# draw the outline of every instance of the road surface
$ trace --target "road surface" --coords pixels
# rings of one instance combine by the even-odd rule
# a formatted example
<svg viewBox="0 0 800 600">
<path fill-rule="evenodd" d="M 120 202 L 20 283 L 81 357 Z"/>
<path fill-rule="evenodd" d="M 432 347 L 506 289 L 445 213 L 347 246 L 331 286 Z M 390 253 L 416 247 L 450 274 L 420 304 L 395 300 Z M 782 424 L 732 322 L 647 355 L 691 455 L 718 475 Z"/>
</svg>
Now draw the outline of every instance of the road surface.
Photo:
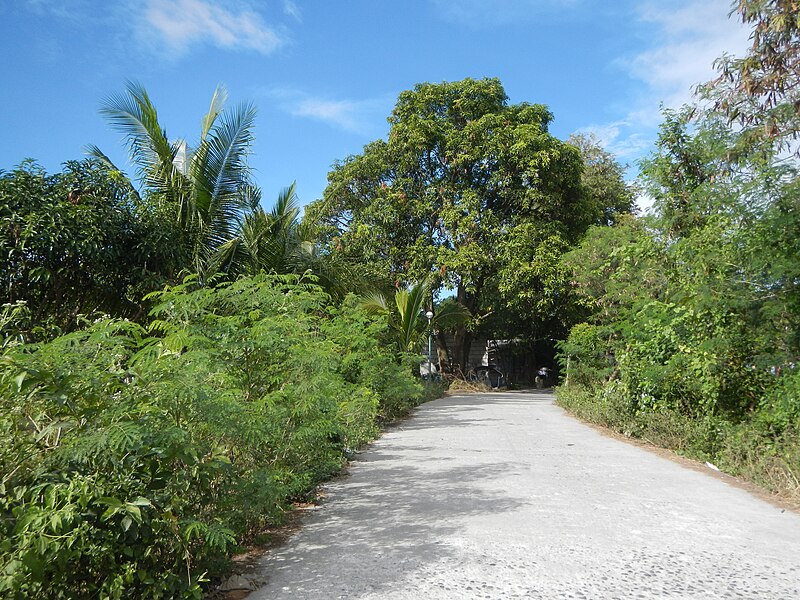
<svg viewBox="0 0 800 600">
<path fill-rule="evenodd" d="M 711 475 L 691 469 L 636 446 L 603 435 L 563 413 L 549 393 L 508 393 L 450 396 L 421 406 L 414 417 L 394 428 L 357 457 L 347 475 L 326 486 L 326 500 L 286 544 L 262 558 L 256 576 L 267 583 L 249 599 L 349 599 L 528 598 L 557 599 L 743 598 L 797 600 L 800 596 L 800 515 L 767 503 Z"/>
</svg>

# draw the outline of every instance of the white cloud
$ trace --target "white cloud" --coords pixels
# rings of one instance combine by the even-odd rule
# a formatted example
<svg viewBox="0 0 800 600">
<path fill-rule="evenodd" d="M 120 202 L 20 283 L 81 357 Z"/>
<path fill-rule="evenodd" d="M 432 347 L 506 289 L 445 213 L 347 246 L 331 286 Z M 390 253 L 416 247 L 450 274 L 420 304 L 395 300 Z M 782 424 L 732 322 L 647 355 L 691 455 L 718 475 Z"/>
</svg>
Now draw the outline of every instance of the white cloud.
<svg viewBox="0 0 800 600">
<path fill-rule="evenodd" d="M 293 0 L 284 0 L 283 5 L 283 10 L 284 14 L 293 18 L 298 22 L 302 22 L 302 14 L 299 8 Z"/>
<path fill-rule="evenodd" d="M 716 77 L 713 62 L 723 54 L 742 55 L 748 46 L 749 29 L 743 26 L 735 15 L 729 19 L 730 0 L 667 0 L 657 3 L 649 0 L 638 7 L 638 21 L 651 30 L 648 44 L 635 54 L 621 58 L 615 62 L 635 83 L 636 91 L 627 99 L 628 109 L 623 117 L 609 123 L 591 124 L 580 129 L 578 133 L 594 133 L 605 147 L 623 161 L 633 161 L 642 158 L 655 141 L 658 127 L 662 120 L 661 107 L 675 109 L 694 100 L 693 93 L 697 86 Z M 641 210 L 650 210 L 653 199 L 643 195 L 636 200 Z M 630 171 L 629 176 L 635 176 L 635 172 Z"/>
<path fill-rule="evenodd" d="M 655 97 L 667 107 L 676 108 L 692 99 L 693 90 L 697 85 L 713 78 L 715 73 L 712 63 L 724 53 L 741 55 L 748 46 L 749 30 L 736 19 L 727 17 L 730 7 L 730 0 L 702 0 L 691 2 L 672 10 L 661 5 L 646 4 L 640 11 L 640 21 L 656 25 L 659 33 L 656 44 L 629 60 L 622 63 L 632 77 L 644 83 L 650 91 L 651 97 Z"/>
<path fill-rule="evenodd" d="M 356 102 L 345 100 L 329 100 L 313 98 L 307 98 L 300 101 L 289 109 L 290 113 L 296 116 L 315 118 L 338 126 L 344 129 L 352 130 L 357 129 L 357 122 L 358 106 Z"/>
<path fill-rule="evenodd" d="M 714 61 L 724 53 L 742 55 L 748 46 L 749 29 L 744 27 L 735 16 L 728 18 L 730 0 L 672 0 L 656 4 L 649 0 L 638 8 L 638 21 L 652 29 L 648 44 L 635 54 L 618 59 L 616 63 L 635 83 L 636 91 L 627 99 L 628 109 L 623 117 L 608 123 L 592 124 L 579 129 L 583 133 L 594 133 L 608 150 L 624 160 L 633 160 L 641 157 L 655 140 L 657 127 L 662 120 L 661 107 L 674 109 L 693 100 L 693 92 L 697 85 L 710 80 L 715 76 Z"/>
<path fill-rule="evenodd" d="M 210 0 L 148 0 L 143 11 L 144 22 L 151 36 L 156 36 L 176 52 L 183 53 L 191 46 L 209 42 L 220 48 L 253 50 L 265 54 L 271 53 L 286 41 L 275 29 L 267 25 L 256 11 L 245 8 L 236 13 L 228 7 L 230 3 L 221 3 Z"/>
<path fill-rule="evenodd" d="M 641 156 L 642 152 L 649 147 L 651 141 L 643 134 L 634 130 L 631 123 L 627 121 L 622 120 L 604 124 L 592 124 L 578 129 L 576 133 L 581 134 L 593 135 L 605 149 L 623 161 Z"/>
<path fill-rule="evenodd" d="M 21 6 L 36 14 L 50 16 L 82 26 L 91 23 L 94 27 L 103 26 L 139 36 L 139 41 L 149 42 L 160 50 L 166 45 L 178 57 L 194 46 L 211 45 L 225 49 L 253 51 L 268 55 L 289 41 L 285 26 L 271 26 L 263 17 L 264 11 L 255 0 L 120 0 L 99 11 L 94 0 L 21 0 Z M 300 13 L 293 0 L 283 0 L 283 14 L 300 22 Z"/>
<path fill-rule="evenodd" d="M 350 132 L 362 135 L 374 135 L 379 125 L 385 124 L 385 116 L 391 109 L 393 98 L 389 96 L 377 98 L 359 100 L 345 99 L 334 99 L 312 95 L 296 89 L 276 88 L 264 91 L 265 95 L 276 100 L 280 108 L 292 116 L 312 119 L 323 122 L 330 126 Z"/>
<path fill-rule="evenodd" d="M 88 0 L 23 0 L 18 6 L 40 16 L 48 16 L 60 19 L 78 25 L 85 23 L 87 21 L 96 21 L 102 18 L 103 13 L 97 14 L 97 11 L 93 11 L 93 7 Z"/>
</svg>

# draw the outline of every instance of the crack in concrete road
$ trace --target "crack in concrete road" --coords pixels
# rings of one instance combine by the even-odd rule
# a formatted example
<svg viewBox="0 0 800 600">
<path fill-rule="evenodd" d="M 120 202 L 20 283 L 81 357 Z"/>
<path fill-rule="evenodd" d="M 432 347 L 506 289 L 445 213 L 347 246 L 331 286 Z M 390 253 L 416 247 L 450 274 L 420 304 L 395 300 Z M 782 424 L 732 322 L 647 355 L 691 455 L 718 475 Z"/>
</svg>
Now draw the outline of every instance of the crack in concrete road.
<svg viewBox="0 0 800 600">
<path fill-rule="evenodd" d="M 740 489 L 629 444 L 602 435 L 565 414 L 546 392 L 455 395 L 423 405 L 413 416 L 358 455 L 347 475 L 325 486 L 326 500 L 287 544 L 262 557 L 256 577 L 268 583 L 249 599 L 350 599 L 527 598 L 557 599 L 741 598 L 794 600 L 800 597 L 800 515 L 774 507 Z"/>
</svg>

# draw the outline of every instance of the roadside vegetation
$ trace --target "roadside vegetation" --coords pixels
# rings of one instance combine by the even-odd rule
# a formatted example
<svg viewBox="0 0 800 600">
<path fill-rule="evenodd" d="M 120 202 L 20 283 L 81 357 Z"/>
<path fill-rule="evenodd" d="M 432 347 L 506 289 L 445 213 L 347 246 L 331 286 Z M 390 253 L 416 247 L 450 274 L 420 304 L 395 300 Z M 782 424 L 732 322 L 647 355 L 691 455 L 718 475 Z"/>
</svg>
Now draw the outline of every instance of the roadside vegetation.
<svg viewBox="0 0 800 600">
<path fill-rule="evenodd" d="M 139 180 L 131 181 L 95 148 L 92 159 L 66 163 L 62 173 L 48 174 L 30 160 L 0 177 L 0 239 L 2 290 L 0 369 L 0 596 L 6 598 L 200 598 L 209 582 L 226 571 L 230 555 L 277 523 L 294 502 L 311 498 L 318 483 L 338 472 L 352 454 L 377 435 L 381 424 L 402 416 L 419 403 L 441 394 L 443 386 L 419 379 L 418 368 L 423 319 L 408 322 L 408 343 L 399 347 L 392 313 L 376 315 L 365 309 L 358 282 L 310 237 L 310 228 L 301 222 L 294 186 L 285 189 L 270 212 L 263 209 L 245 166 L 253 117 L 249 108 L 224 116 L 218 91 L 196 148 L 168 140 L 144 89 L 131 83 L 126 94 L 110 103 L 106 111 L 127 134 Z"/>
<path fill-rule="evenodd" d="M 800 236 L 800 183 L 798 179 L 798 140 L 800 136 L 800 81 L 797 69 L 800 23 L 796 9 L 785 3 L 741 2 L 740 15 L 754 26 L 753 49 L 742 60 L 721 59 L 719 79 L 700 88 L 702 105 L 666 113 L 654 154 L 642 166 L 641 184 L 655 203 L 655 213 L 647 218 L 625 219 L 611 228 L 591 229 L 578 247 L 563 257 L 587 316 L 560 345 L 566 383 L 559 391 L 559 403 L 585 418 L 712 463 L 728 473 L 740 475 L 800 504 Z"/>
<path fill-rule="evenodd" d="M 0 590 L 5 597 L 158 597 L 199 596 L 203 579 L 220 572 L 229 553 L 279 519 L 291 501 L 306 499 L 318 482 L 336 473 L 351 454 L 376 435 L 379 421 L 393 417 L 424 400 L 424 386 L 410 374 L 414 356 L 385 351 L 378 342 L 386 326 L 360 310 L 352 297 L 336 308 L 317 284 L 298 276 L 263 275 L 210 286 L 199 286 L 196 276 L 151 295 L 153 319 L 145 326 L 119 319 L 102 319 L 48 342 L 7 346 L 1 362 L 0 453 L 2 528 Z"/>
</svg>

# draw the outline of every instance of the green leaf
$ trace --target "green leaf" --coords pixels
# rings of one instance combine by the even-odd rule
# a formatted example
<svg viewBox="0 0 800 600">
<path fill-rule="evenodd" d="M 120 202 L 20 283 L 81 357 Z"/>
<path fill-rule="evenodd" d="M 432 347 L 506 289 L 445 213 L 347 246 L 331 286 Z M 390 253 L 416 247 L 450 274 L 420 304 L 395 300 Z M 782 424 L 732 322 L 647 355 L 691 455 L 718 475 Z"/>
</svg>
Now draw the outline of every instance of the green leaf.
<svg viewBox="0 0 800 600">
<path fill-rule="evenodd" d="M 21 371 L 13 380 L 15 384 L 17 393 L 21 393 L 23 384 L 28 374 L 26 371 Z"/>
<path fill-rule="evenodd" d="M 123 506 L 123 502 L 117 498 L 113 497 L 102 497 L 97 499 L 97 503 L 104 504 L 112 508 L 120 508 Z"/>
<path fill-rule="evenodd" d="M 141 509 L 137 505 L 126 503 L 125 505 L 125 509 L 128 514 L 136 523 L 141 524 L 142 522 L 142 516 Z"/>
<path fill-rule="evenodd" d="M 133 523 L 133 520 L 130 515 L 127 515 L 122 519 L 121 524 L 123 531 L 127 532 L 130 528 Z"/>
</svg>

